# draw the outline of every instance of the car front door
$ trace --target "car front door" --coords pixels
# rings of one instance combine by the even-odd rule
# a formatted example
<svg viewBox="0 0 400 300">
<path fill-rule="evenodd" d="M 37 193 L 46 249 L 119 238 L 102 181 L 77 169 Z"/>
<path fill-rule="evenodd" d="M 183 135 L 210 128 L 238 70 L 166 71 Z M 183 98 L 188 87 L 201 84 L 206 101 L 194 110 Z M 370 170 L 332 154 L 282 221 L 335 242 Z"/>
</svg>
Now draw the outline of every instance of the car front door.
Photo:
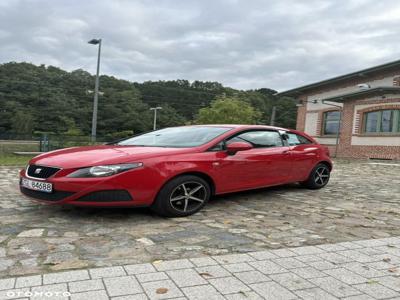
<svg viewBox="0 0 400 300">
<path fill-rule="evenodd" d="M 244 189 L 248 189 L 286 183 L 289 178 L 291 165 L 289 159 L 290 155 L 289 151 L 289 147 L 284 145 L 281 136 L 278 131 L 270 130 L 249 130 L 238 134 L 226 140 L 225 144 L 238 141 L 250 143 L 254 148 L 233 154 L 229 154 L 225 151 L 221 151 L 217 153 L 214 171 L 214 175 L 220 188 L 220 192 L 227 192 Z"/>
<path fill-rule="evenodd" d="M 293 132 L 285 132 L 288 137 L 287 142 L 290 148 L 290 153 L 291 159 L 293 166 L 293 171 L 291 175 L 292 181 L 301 181 L 306 179 L 316 163 L 318 154 L 318 147 L 312 142 L 305 137 L 301 135 L 297 134 Z"/>
</svg>

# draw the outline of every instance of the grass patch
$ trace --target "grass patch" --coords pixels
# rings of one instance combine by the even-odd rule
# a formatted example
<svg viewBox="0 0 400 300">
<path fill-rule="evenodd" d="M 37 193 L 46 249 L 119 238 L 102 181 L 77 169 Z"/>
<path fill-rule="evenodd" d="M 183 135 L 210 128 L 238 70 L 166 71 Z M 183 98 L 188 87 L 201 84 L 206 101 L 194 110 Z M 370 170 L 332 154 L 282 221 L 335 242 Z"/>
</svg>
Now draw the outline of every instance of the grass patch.
<svg viewBox="0 0 400 300">
<path fill-rule="evenodd" d="M 34 156 L 24 155 L 5 154 L 1 154 L 0 157 L 0 166 L 24 166 L 28 164 L 28 161 Z"/>
<path fill-rule="evenodd" d="M 9 154 L 13 154 L 13 152 L 35 152 L 40 151 L 39 142 L 35 141 L 16 141 L 11 140 L 7 141 L 1 141 L 0 144 L 0 155 Z"/>
</svg>

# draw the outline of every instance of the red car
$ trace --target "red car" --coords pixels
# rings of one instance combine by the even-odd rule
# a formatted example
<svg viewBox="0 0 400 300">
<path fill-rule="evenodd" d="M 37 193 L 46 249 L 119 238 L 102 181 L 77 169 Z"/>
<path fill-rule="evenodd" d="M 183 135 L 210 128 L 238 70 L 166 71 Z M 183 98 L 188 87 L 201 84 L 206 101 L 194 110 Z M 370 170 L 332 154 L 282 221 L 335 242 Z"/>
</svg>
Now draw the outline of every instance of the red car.
<svg viewBox="0 0 400 300">
<path fill-rule="evenodd" d="M 302 132 L 275 127 L 254 125 L 200 125 L 168 128 L 136 136 L 113 144 L 62 149 L 42 154 L 32 159 L 26 169 L 20 171 L 20 189 L 23 194 L 49 204 L 69 204 L 87 206 L 149 206 L 158 214 L 169 217 L 187 216 L 200 210 L 213 195 L 284 184 L 298 182 L 311 189 L 320 189 L 328 183 L 332 166 L 328 149 Z"/>
</svg>

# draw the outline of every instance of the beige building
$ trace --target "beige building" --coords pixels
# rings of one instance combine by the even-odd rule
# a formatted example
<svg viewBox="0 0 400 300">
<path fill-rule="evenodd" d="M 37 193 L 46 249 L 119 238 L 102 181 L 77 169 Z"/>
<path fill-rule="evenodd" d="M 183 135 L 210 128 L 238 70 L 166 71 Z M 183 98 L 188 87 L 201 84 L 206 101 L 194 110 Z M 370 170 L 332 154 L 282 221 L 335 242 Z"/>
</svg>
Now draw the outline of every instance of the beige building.
<svg viewBox="0 0 400 300">
<path fill-rule="evenodd" d="M 297 129 L 305 132 L 312 136 L 322 144 L 329 146 L 331 152 L 339 157 L 371 158 L 386 159 L 400 159 L 400 60 L 314 83 L 279 93 L 279 95 L 291 96 L 298 101 Z"/>
</svg>

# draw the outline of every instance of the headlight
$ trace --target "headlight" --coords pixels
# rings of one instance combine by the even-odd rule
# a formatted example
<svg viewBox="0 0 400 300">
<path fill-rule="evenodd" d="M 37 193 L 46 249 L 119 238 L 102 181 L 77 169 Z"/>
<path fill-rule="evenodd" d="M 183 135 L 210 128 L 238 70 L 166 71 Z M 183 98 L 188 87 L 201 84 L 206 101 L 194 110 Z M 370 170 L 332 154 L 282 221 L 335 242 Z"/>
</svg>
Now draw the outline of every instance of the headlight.
<svg viewBox="0 0 400 300">
<path fill-rule="evenodd" d="M 68 175 L 66 176 L 69 177 L 75 178 L 94 177 L 104 177 L 109 176 L 129 170 L 141 167 L 143 166 L 143 163 L 133 163 L 129 164 L 124 164 L 110 165 L 96 166 L 85 168 L 79 169 L 75 171 Z"/>
</svg>

